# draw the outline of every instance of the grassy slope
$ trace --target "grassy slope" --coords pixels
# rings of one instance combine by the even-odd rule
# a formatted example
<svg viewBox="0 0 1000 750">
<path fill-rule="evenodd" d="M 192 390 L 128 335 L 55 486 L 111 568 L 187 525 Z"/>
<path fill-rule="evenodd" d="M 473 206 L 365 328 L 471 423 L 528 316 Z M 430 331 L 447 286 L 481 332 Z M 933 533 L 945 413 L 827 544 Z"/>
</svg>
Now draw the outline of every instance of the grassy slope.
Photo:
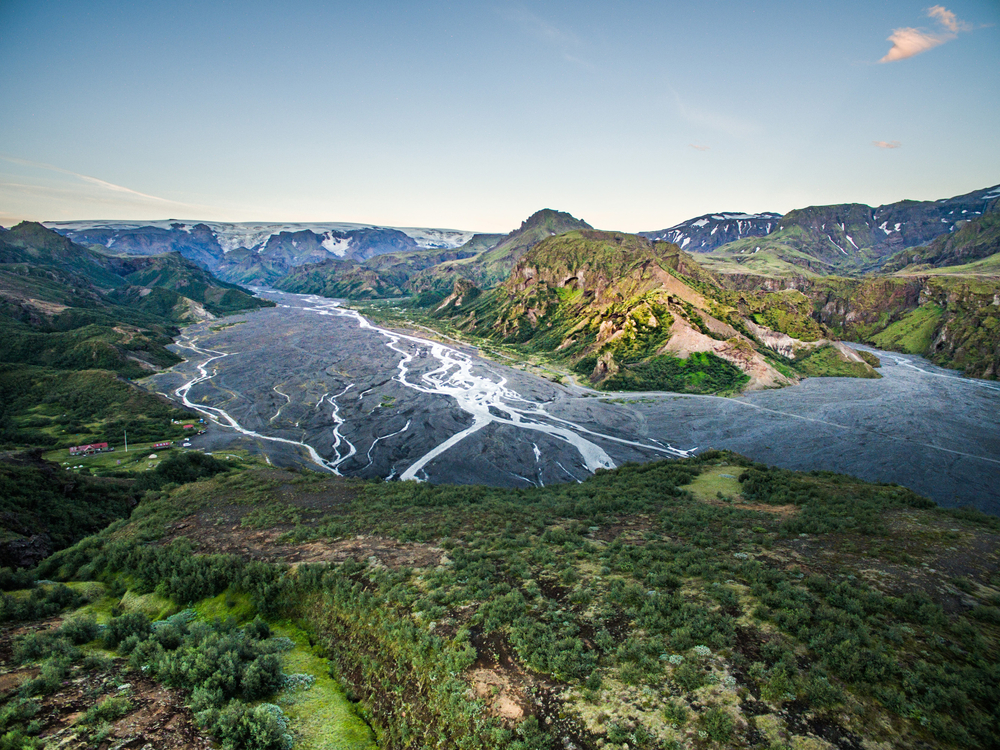
<svg viewBox="0 0 1000 750">
<path fill-rule="evenodd" d="M 109 257 L 90 251 L 37 224 L 24 223 L 0 235 L 0 353 L 0 445 L 62 446 L 105 441 L 127 429 L 136 441 L 176 438 L 169 420 L 186 414 L 123 381 L 180 362 L 180 357 L 166 349 L 176 331 L 175 324 L 189 318 L 193 300 L 220 314 L 274 305 L 218 280 L 178 254 L 133 258 Z"/>
<path fill-rule="evenodd" d="M 577 485 L 521 490 L 355 482 L 267 470 L 225 475 L 147 498 L 130 521 L 55 557 L 39 571 L 47 577 L 122 578 L 138 591 L 153 589 L 178 601 L 245 594 L 270 616 L 306 623 L 379 735 L 380 746 L 556 748 L 568 735 L 579 748 L 708 746 L 704 732 L 721 747 L 753 746 L 763 734 L 792 747 L 808 742 L 808 731 L 907 748 L 985 747 L 994 743 L 1000 730 L 994 710 L 1000 687 L 995 668 L 1000 625 L 998 522 L 978 515 L 941 511 L 904 489 L 823 473 L 802 474 L 759 467 L 731 454 L 711 453 L 697 459 L 622 467 Z M 294 575 L 244 560 L 189 554 L 217 551 L 221 546 L 256 556 L 327 550 L 335 558 L 348 549 L 349 560 L 328 566 L 300 565 Z M 283 549 L 240 540 L 240 527 L 285 533 Z M 505 721 L 494 714 L 504 698 L 519 704 L 539 721 Z M 149 545 L 147 541 L 171 539 L 194 517 L 189 543 Z M 485 671 L 503 678 L 495 691 L 473 689 Z"/>
<path fill-rule="evenodd" d="M 974 273 L 980 269 L 995 268 L 999 261 L 1000 243 L 1000 201 L 998 201 L 980 217 L 969 221 L 952 233 L 940 236 L 926 246 L 905 250 L 892 257 L 885 265 L 884 272 L 900 270 L 911 273 L 922 272 L 930 268 L 935 268 L 947 271 L 949 267 L 966 266 L 965 273 Z M 968 264 L 974 264 L 975 271 L 968 268 Z"/>
</svg>

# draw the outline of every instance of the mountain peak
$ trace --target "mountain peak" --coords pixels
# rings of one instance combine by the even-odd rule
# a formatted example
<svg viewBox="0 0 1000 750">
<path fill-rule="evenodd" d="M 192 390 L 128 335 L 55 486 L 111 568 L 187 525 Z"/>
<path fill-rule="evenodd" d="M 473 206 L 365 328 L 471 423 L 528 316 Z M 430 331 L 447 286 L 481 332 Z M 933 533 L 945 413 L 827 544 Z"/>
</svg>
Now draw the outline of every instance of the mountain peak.
<svg viewBox="0 0 1000 750">
<path fill-rule="evenodd" d="M 588 223 L 574 217 L 568 213 L 547 208 L 537 211 L 522 223 L 520 231 L 539 228 L 548 230 L 555 235 L 578 229 L 593 229 Z"/>
</svg>

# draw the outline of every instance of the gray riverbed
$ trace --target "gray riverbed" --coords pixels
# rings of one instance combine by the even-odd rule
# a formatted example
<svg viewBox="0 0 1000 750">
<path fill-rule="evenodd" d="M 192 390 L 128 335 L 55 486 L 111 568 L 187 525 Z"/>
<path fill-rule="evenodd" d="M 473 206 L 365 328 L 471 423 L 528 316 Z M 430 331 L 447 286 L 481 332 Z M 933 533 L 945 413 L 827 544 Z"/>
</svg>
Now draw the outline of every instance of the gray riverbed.
<svg viewBox="0 0 1000 750">
<path fill-rule="evenodd" d="M 526 486 L 581 480 L 601 466 L 658 459 L 711 448 L 729 448 L 755 460 L 793 469 L 838 471 L 868 480 L 900 483 L 946 506 L 970 505 L 1000 515 L 1000 384 L 963 378 L 917 357 L 875 351 L 882 358 L 881 379 L 813 378 L 793 387 L 724 398 L 657 393 L 596 395 L 584 389 L 563 387 L 517 369 L 478 358 L 473 348 L 424 340 L 419 333 L 385 331 L 319 297 L 269 293 L 281 306 L 186 328 L 177 349 L 188 361 L 149 380 L 154 389 L 203 410 L 211 428 L 194 445 L 211 451 L 238 446 L 263 453 L 273 464 L 308 466 L 349 476 L 407 478 L 436 482 Z"/>
</svg>

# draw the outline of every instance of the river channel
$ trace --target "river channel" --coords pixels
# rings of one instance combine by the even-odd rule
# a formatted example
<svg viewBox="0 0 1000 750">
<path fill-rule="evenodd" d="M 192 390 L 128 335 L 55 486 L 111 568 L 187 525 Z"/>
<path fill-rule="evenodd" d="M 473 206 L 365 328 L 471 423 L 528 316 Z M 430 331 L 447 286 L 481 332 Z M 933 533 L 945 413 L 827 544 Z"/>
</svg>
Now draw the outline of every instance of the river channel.
<svg viewBox="0 0 1000 750">
<path fill-rule="evenodd" d="M 562 386 L 520 370 L 478 357 L 474 348 L 424 339 L 418 334 L 385 329 L 327 298 L 268 292 L 278 307 L 187 327 L 175 348 L 187 361 L 150 379 L 153 389 L 202 413 L 211 429 L 194 443 L 208 452 L 237 446 L 261 453 L 275 465 L 299 465 L 346 476 L 523 487 L 582 480 L 591 473 L 627 462 L 684 456 L 710 448 L 729 448 L 758 461 L 789 468 L 838 471 L 868 480 L 900 483 L 946 506 L 970 505 L 1000 515 L 1000 384 L 964 378 L 916 357 L 872 350 L 882 358 L 881 379 L 811 378 L 793 387 L 726 398 L 659 393 L 600 394 L 581 388 Z"/>
</svg>

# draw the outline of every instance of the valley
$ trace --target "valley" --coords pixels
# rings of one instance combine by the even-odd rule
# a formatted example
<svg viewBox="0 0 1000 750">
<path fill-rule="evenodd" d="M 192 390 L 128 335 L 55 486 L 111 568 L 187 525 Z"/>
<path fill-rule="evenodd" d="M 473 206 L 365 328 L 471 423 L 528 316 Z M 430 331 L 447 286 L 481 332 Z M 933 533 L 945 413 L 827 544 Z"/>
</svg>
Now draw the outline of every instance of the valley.
<svg viewBox="0 0 1000 750">
<path fill-rule="evenodd" d="M 596 470 L 716 448 L 732 449 L 752 459 L 787 468 L 844 472 L 867 480 L 900 483 L 950 508 L 970 504 L 988 513 L 1000 514 L 1000 426 L 993 417 L 1000 406 L 1000 385 L 964 377 L 914 356 L 875 351 L 882 362 L 880 379 L 808 378 L 793 387 L 750 392 L 734 397 L 661 393 L 612 393 L 556 384 L 516 368 L 478 357 L 471 347 L 429 340 L 425 334 L 379 328 L 355 312 L 324 298 L 269 292 L 278 305 L 236 318 L 224 329 L 204 323 L 186 328 L 176 350 L 187 361 L 147 380 L 155 390 L 206 415 L 215 423 L 197 445 L 211 451 L 237 445 L 260 452 L 278 466 L 302 466 L 361 478 L 411 478 L 440 483 L 527 487 L 584 479 Z"/>
</svg>

